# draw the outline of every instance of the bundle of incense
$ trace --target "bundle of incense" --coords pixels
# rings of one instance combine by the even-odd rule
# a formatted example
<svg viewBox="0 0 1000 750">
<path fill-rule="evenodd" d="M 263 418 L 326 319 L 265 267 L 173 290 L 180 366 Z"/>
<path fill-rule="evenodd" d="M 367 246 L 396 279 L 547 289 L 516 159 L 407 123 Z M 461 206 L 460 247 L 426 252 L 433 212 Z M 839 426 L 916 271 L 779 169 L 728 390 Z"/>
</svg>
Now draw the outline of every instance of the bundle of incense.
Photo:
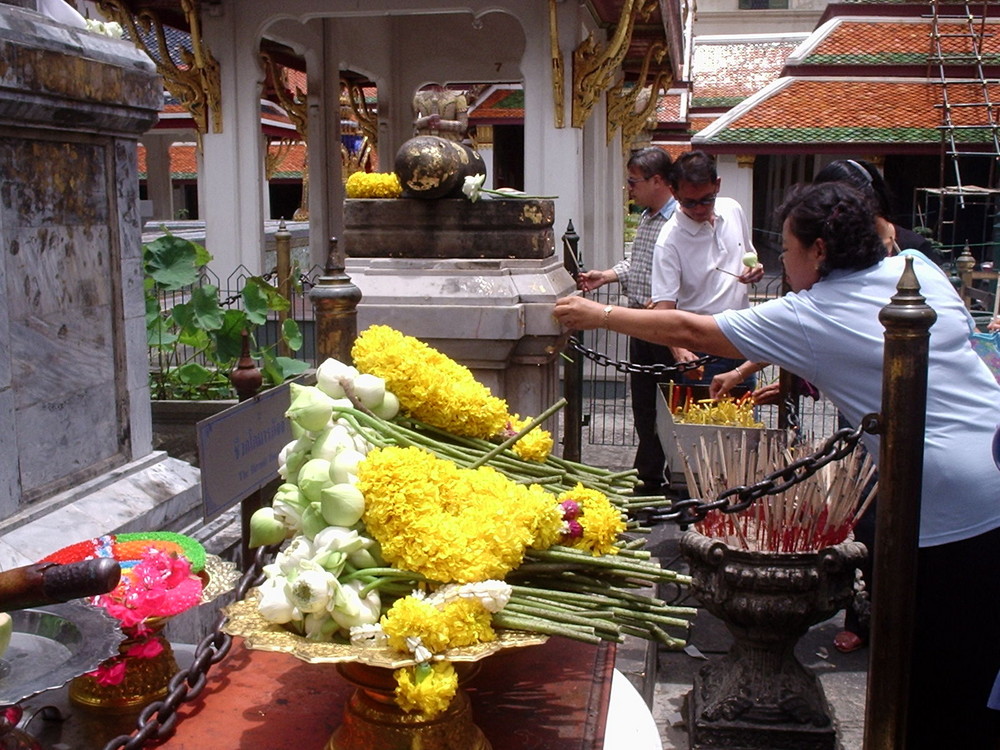
<svg viewBox="0 0 1000 750">
<path fill-rule="evenodd" d="M 782 492 L 760 498 L 748 509 L 738 514 L 712 511 L 694 527 L 704 535 L 719 539 L 734 547 L 747 550 L 789 553 L 814 551 L 837 544 L 845 540 L 875 497 L 876 489 L 871 481 L 876 470 L 869 456 L 856 449 L 841 461 L 828 463 L 813 475 Z M 762 433 L 751 438 L 745 433 L 735 436 L 719 431 L 714 441 L 701 437 L 695 456 L 691 457 L 680 451 L 690 495 L 706 500 L 715 498 L 728 488 L 750 485 L 800 457 L 783 446 L 782 436 Z M 800 447 L 796 452 L 808 456 L 809 450 Z"/>
</svg>

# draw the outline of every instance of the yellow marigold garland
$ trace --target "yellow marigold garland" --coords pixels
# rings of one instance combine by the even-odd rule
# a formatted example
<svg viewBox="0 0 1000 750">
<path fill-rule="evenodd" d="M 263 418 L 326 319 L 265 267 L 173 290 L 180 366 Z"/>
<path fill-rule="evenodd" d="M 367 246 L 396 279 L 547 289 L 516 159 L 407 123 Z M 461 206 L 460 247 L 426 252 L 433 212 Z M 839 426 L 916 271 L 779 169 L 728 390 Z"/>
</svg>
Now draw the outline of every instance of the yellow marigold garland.
<svg viewBox="0 0 1000 750">
<path fill-rule="evenodd" d="M 579 483 L 574 489 L 564 492 L 557 497 L 565 510 L 567 503 L 575 503 L 579 508 L 579 514 L 570 514 L 579 526 L 578 534 L 570 534 L 563 542 L 578 549 L 589 551 L 595 556 L 617 554 L 616 541 L 627 526 L 621 517 L 621 511 L 612 505 L 605 495 L 595 490 L 585 488 Z"/>
<path fill-rule="evenodd" d="M 458 678 L 453 666 L 450 662 L 443 661 L 395 670 L 394 675 L 397 681 L 395 692 L 396 703 L 407 713 L 419 712 L 431 719 L 447 709 L 458 689 Z"/>
<path fill-rule="evenodd" d="M 345 184 L 345 193 L 347 198 L 398 198 L 402 191 L 398 178 L 394 173 L 368 173 L 359 171 L 352 174 Z"/>
<path fill-rule="evenodd" d="M 548 458 L 554 445 L 554 441 L 550 432 L 537 426 L 520 438 L 512 447 L 515 454 L 526 461 L 543 462 Z M 530 419 L 523 419 L 516 414 L 511 416 L 509 423 L 514 434 L 530 423 Z"/>
<path fill-rule="evenodd" d="M 352 349 L 353 362 L 361 371 L 384 378 L 387 388 L 398 397 L 402 409 L 417 419 L 457 435 L 488 439 L 500 433 L 508 422 L 507 402 L 491 395 L 488 389 L 477 381 L 468 369 L 415 338 L 403 334 L 387 326 L 373 325 L 359 335 Z"/>
<path fill-rule="evenodd" d="M 496 635 L 491 625 L 491 615 L 478 601 L 470 599 L 460 599 L 449 603 L 440 609 L 427 601 L 411 596 L 398 599 L 380 620 L 390 646 L 404 653 L 408 651 L 407 638 L 419 638 L 423 646 L 436 655 L 447 650 L 495 640 Z"/>
<path fill-rule="evenodd" d="M 370 452 L 359 466 L 357 487 L 367 499 L 363 521 L 370 534 L 380 543 L 383 556 L 391 564 L 441 582 L 471 582 L 502 578 L 521 563 L 527 547 L 547 548 L 559 535 L 562 514 L 553 496 L 537 485 L 519 485 L 492 468 L 464 469 L 421 450 L 391 446 Z"/>
</svg>

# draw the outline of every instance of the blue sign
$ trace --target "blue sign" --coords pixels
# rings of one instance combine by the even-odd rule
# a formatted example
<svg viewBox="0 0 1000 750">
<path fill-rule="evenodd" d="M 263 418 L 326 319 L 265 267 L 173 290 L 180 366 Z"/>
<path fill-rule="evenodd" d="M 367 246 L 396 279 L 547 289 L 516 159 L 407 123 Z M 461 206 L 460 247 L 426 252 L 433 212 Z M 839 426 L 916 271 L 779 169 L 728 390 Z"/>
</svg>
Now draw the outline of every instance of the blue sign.
<svg viewBox="0 0 1000 750">
<path fill-rule="evenodd" d="M 293 439 L 290 423 L 285 414 L 290 402 L 289 384 L 285 383 L 218 413 L 197 423 L 197 440 L 201 477 L 204 521 L 208 522 L 277 478 L 278 456 L 282 448 Z"/>
</svg>

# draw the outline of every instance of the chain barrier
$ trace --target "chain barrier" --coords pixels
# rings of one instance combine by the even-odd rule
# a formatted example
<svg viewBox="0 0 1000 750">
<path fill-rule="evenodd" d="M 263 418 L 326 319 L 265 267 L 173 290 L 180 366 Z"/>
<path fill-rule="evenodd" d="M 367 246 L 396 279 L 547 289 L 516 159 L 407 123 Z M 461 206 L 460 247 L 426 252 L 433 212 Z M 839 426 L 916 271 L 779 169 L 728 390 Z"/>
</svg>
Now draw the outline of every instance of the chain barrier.
<svg viewBox="0 0 1000 750">
<path fill-rule="evenodd" d="M 188 668 L 179 671 L 169 682 L 167 694 L 163 700 L 154 702 L 143 709 L 137 719 L 137 731 L 132 734 L 115 737 L 102 750 L 142 750 L 148 743 L 164 741 L 173 733 L 178 720 L 177 711 L 181 705 L 198 698 L 207 682 L 207 675 L 212 666 L 220 662 L 228 655 L 232 645 L 232 637 L 220 630 L 226 619 L 225 613 L 220 613 L 213 627 L 213 631 L 196 646 L 192 663 Z M 235 589 L 235 600 L 242 600 L 249 590 L 262 582 L 262 569 L 267 560 L 274 555 L 278 546 L 258 548 L 253 563 L 240 580 Z"/>
<path fill-rule="evenodd" d="M 648 374 L 662 376 L 678 374 L 701 368 L 706 364 L 719 360 L 716 356 L 707 355 L 691 361 L 678 363 L 673 365 L 653 364 L 648 365 L 636 364 L 614 360 L 602 353 L 586 347 L 574 336 L 569 337 L 569 347 L 601 366 L 612 368 L 621 373 L 629 373 Z"/>
<path fill-rule="evenodd" d="M 797 460 L 767 475 L 761 480 L 751 485 L 742 485 L 725 490 L 714 500 L 689 499 L 673 502 L 669 509 L 655 510 L 646 515 L 646 520 L 651 523 L 670 521 L 678 523 L 683 529 L 702 520 L 713 510 L 728 514 L 741 512 L 751 507 L 754 502 L 767 495 L 778 494 L 805 480 L 833 461 L 842 459 L 855 449 L 863 433 L 878 434 L 880 426 L 879 414 L 869 414 L 862 419 L 860 426 L 855 429 L 844 428 L 831 435 L 815 453 Z"/>
</svg>

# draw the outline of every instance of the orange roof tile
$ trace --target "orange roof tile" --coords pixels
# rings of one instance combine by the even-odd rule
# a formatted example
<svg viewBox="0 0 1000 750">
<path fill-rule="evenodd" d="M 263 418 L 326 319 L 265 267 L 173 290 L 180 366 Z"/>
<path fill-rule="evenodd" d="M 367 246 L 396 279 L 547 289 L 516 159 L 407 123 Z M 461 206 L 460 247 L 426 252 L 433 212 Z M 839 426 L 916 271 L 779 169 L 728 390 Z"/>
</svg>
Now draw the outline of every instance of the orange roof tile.
<svg viewBox="0 0 1000 750">
<path fill-rule="evenodd" d="M 798 37 L 781 40 L 745 40 L 720 42 L 695 40 L 692 67 L 692 107 L 731 107 L 760 90 L 769 83 L 778 78 L 788 56 L 805 37 Z"/>
<path fill-rule="evenodd" d="M 939 125 L 943 124 L 941 86 L 928 81 L 884 78 L 880 79 L 785 79 L 747 109 L 720 118 L 720 129 L 710 133 L 704 143 L 868 143 L 936 145 L 940 143 Z M 957 125 L 989 125 L 988 112 L 983 106 L 952 109 L 952 122 Z M 951 84 L 947 89 L 952 104 L 983 101 L 979 85 Z M 978 142 L 987 134 L 980 130 L 958 130 L 957 140 L 964 143 Z M 1000 83 L 988 86 L 990 99 L 1000 102 Z"/>
<path fill-rule="evenodd" d="M 197 175 L 196 148 L 194 144 L 184 143 L 173 143 L 170 148 L 170 154 L 171 174 L 173 179 L 195 179 Z M 274 173 L 275 178 L 301 178 L 307 156 L 307 147 L 301 143 L 294 143 L 285 149 L 280 162 Z M 141 179 L 146 179 L 147 175 L 146 150 L 140 143 L 138 150 L 138 171 Z M 283 148 L 277 144 L 270 144 L 269 148 L 272 153 L 277 153 Z"/>
<path fill-rule="evenodd" d="M 881 19 L 877 20 L 840 18 L 815 46 L 806 51 L 804 59 L 793 62 L 806 65 L 825 64 L 847 65 L 870 64 L 897 65 L 906 64 L 925 65 L 934 48 L 931 21 L 924 19 Z M 941 50 L 944 55 L 971 55 L 974 51 L 973 39 L 968 35 L 968 24 L 940 22 L 939 26 Z M 987 62 L 1000 63 L 1000 19 L 987 20 L 982 40 L 982 54 Z M 974 27 L 978 33 L 984 30 L 977 19 Z"/>
<path fill-rule="evenodd" d="M 474 105 L 469 115 L 470 122 L 487 124 L 523 122 L 524 114 L 524 94 L 523 89 L 497 88 L 484 99 Z"/>
<path fill-rule="evenodd" d="M 656 108 L 656 118 L 658 123 L 668 123 L 679 122 L 681 118 L 680 116 L 681 94 L 668 93 L 658 97 Z"/>
</svg>

